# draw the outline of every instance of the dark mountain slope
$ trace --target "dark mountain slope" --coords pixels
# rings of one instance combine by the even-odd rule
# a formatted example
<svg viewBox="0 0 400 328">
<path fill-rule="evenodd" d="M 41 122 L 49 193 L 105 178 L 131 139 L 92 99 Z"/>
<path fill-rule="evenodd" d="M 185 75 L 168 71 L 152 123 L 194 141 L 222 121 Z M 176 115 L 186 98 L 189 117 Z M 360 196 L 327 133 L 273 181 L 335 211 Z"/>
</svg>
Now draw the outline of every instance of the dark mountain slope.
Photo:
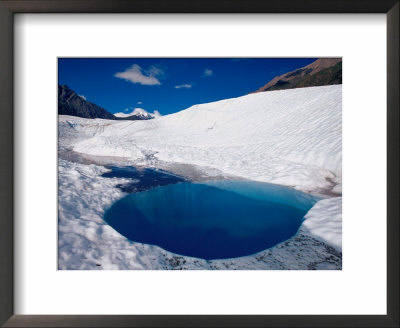
<svg viewBox="0 0 400 328">
<path fill-rule="evenodd" d="M 264 86 L 253 92 L 254 93 L 267 91 L 288 89 L 297 88 L 329 85 L 338 84 L 342 84 L 342 58 L 321 58 L 306 66 L 291 72 L 286 73 L 273 79 Z"/>
<path fill-rule="evenodd" d="M 86 118 L 98 118 L 114 120 L 117 118 L 106 110 L 91 102 L 87 101 L 73 91 L 66 85 L 58 86 L 58 115 L 68 115 L 81 117 Z"/>
</svg>

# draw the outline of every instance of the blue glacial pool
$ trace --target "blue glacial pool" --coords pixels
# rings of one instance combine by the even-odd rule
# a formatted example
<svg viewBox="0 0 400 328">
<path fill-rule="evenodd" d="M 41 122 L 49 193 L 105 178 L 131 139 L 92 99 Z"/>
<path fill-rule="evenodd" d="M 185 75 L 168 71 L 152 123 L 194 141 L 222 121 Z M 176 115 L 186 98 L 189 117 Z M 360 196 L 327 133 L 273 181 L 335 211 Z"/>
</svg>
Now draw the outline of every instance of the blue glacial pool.
<svg viewBox="0 0 400 328">
<path fill-rule="evenodd" d="M 121 234 L 133 241 L 160 246 L 164 249 L 177 254 L 210 260 L 246 256 L 269 248 L 295 235 L 306 213 L 320 198 L 284 186 L 248 181 L 236 181 L 226 180 L 197 183 L 185 182 L 163 186 L 129 195 L 113 204 L 105 213 L 105 220 Z"/>
</svg>

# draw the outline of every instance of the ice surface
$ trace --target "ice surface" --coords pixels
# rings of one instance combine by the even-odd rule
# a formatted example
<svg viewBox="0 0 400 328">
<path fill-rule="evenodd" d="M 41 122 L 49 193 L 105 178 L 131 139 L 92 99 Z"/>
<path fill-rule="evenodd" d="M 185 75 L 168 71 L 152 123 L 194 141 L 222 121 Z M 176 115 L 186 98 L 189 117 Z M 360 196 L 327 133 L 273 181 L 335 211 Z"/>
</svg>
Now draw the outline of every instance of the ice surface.
<svg viewBox="0 0 400 328">
<path fill-rule="evenodd" d="M 212 103 L 197 105 L 178 113 L 146 121 L 121 121 L 59 116 L 59 151 L 74 150 L 86 155 L 116 158 L 143 166 L 156 163 L 181 169 L 191 165 L 204 174 L 215 172 L 229 176 L 290 186 L 300 190 L 317 192 L 328 190 L 333 194 L 341 194 L 341 85 L 336 85 L 259 93 Z M 104 222 L 103 214 L 116 201 L 126 195 L 115 186 L 126 183 L 128 179 L 100 177 L 108 170 L 100 166 L 74 163 L 59 159 L 59 269 L 322 269 L 341 269 L 341 198 L 332 198 L 318 201 L 308 213 L 304 222 L 295 236 L 276 246 L 253 255 L 234 259 L 209 261 L 173 254 L 158 247 L 129 241 Z"/>
<path fill-rule="evenodd" d="M 200 165 L 217 169 L 226 173 L 254 180 L 286 185 L 308 191 L 312 190 L 329 189 L 334 186 L 329 179 L 341 178 L 342 145 L 341 130 L 341 85 L 294 89 L 253 94 L 206 104 L 196 105 L 183 111 L 154 120 L 138 121 L 75 120 L 78 129 L 83 130 L 87 137 L 75 143 L 73 149 L 77 152 L 94 155 L 124 157 L 144 166 L 150 160 Z M 61 123 L 72 119 L 65 117 L 60 117 Z"/>
<path fill-rule="evenodd" d="M 326 243 L 341 251 L 342 249 L 342 197 L 336 197 L 334 198 L 321 200 L 306 214 L 303 226 L 314 236 L 316 236 Z"/>
</svg>

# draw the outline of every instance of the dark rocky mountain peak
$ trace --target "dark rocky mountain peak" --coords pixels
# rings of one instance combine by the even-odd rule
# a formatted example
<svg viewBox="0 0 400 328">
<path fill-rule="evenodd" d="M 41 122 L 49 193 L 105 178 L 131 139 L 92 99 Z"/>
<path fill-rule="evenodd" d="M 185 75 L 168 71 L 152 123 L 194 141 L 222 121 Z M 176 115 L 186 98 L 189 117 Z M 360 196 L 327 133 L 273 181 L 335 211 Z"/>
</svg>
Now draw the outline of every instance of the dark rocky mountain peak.
<svg viewBox="0 0 400 328">
<path fill-rule="evenodd" d="M 253 93 L 268 91 L 288 89 L 297 88 L 329 85 L 342 84 L 342 58 L 321 58 L 306 66 L 284 74 L 276 77 Z"/>
<path fill-rule="evenodd" d="M 76 116 L 84 118 L 98 118 L 114 120 L 117 118 L 112 114 L 103 108 L 95 104 L 85 100 L 85 99 L 77 94 L 66 85 L 58 85 L 58 115 L 67 115 Z"/>
<path fill-rule="evenodd" d="M 66 85 L 58 85 L 58 115 L 65 115 L 76 116 L 84 118 L 91 118 L 89 119 L 97 118 L 113 120 L 146 120 L 155 118 L 151 115 L 137 114 L 127 117 L 118 117 L 109 112 L 103 108 L 95 104 L 88 101 L 81 96 L 76 93 L 72 90 Z"/>
</svg>

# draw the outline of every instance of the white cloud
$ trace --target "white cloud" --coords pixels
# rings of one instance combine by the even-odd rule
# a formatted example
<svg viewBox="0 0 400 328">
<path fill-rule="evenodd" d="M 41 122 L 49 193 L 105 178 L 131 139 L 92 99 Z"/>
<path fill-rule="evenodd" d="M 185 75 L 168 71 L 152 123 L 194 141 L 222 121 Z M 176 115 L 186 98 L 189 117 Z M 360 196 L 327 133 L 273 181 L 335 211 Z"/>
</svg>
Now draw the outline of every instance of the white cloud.
<svg viewBox="0 0 400 328">
<path fill-rule="evenodd" d="M 142 104 L 142 101 L 138 101 L 137 104 L 140 104 L 138 105 Z"/>
<path fill-rule="evenodd" d="M 155 76 L 159 75 L 160 76 L 164 75 L 164 73 L 162 69 L 155 66 L 150 66 L 148 70 L 148 74 L 151 76 Z"/>
<path fill-rule="evenodd" d="M 120 78 L 133 83 L 138 83 L 144 85 L 160 85 L 161 83 L 157 77 L 162 76 L 163 72 L 161 69 L 154 66 L 149 67 L 147 71 L 142 69 L 139 65 L 135 64 L 123 72 L 119 72 L 114 75 L 115 77 Z"/>
<path fill-rule="evenodd" d="M 83 95 L 77 95 L 80 97 L 85 100 L 87 100 L 87 98 Z"/>
<path fill-rule="evenodd" d="M 213 75 L 213 71 L 210 69 L 205 69 L 204 72 L 203 77 L 213 76 L 211 75 Z"/>
<path fill-rule="evenodd" d="M 185 88 L 188 89 L 192 87 L 192 85 L 190 84 L 181 84 L 183 85 L 178 85 L 173 88 L 178 89 Z"/>
</svg>

